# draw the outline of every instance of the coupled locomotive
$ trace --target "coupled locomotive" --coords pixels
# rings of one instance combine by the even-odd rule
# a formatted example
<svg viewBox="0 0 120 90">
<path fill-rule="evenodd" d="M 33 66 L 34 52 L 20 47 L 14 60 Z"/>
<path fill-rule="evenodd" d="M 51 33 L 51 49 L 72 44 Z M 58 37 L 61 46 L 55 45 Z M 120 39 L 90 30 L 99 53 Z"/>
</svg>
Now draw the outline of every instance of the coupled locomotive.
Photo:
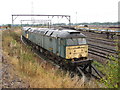
<svg viewBox="0 0 120 90">
<path fill-rule="evenodd" d="M 68 30 L 56 29 L 40 28 L 36 28 L 24 27 L 23 30 L 23 37 L 29 40 L 34 43 L 38 46 L 40 47 L 40 51 L 41 53 L 44 49 L 45 50 L 49 52 L 54 54 L 55 55 L 65 59 L 69 61 L 77 61 L 87 59 L 88 55 L 88 46 L 86 40 L 86 36 L 81 33 L 79 32 L 81 31 L 72 30 Z"/>
</svg>

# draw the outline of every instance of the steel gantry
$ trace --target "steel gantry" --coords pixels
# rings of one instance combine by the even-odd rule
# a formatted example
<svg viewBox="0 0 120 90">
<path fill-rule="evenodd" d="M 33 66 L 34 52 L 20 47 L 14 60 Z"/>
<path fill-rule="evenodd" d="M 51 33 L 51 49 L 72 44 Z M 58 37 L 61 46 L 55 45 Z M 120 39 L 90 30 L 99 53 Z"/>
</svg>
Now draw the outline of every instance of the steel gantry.
<svg viewBox="0 0 120 90">
<path fill-rule="evenodd" d="M 71 22 L 71 18 L 70 15 L 47 15 L 35 14 L 13 14 L 12 17 L 12 24 L 14 24 L 14 22 L 17 18 L 19 16 L 42 16 L 53 17 L 51 18 L 56 17 L 63 17 L 61 18 L 66 17 L 68 19 L 69 23 L 69 26 Z"/>
<path fill-rule="evenodd" d="M 51 20 L 22 20 L 20 21 L 21 23 L 21 27 L 23 23 L 24 22 L 28 22 L 37 23 L 48 24 L 49 29 L 51 26 Z"/>
</svg>

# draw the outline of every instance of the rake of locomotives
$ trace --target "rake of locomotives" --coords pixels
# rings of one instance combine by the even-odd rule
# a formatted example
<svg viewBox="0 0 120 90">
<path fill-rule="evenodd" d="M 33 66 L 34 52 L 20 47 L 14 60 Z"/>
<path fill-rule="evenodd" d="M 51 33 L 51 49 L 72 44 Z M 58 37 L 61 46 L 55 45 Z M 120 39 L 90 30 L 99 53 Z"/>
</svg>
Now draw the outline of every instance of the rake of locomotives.
<svg viewBox="0 0 120 90">
<path fill-rule="evenodd" d="M 71 71 L 71 72 L 79 74 L 79 75 L 88 74 L 91 76 L 98 77 L 96 78 L 101 78 L 101 76 L 99 72 L 97 70 L 92 64 L 93 60 L 88 58 L 88 45 L 86 40 L 86 36 L 79 31 L 66 29 L 62 29 L 46 28 L 39 28 L 27 27 L 23 27 L 22 30 L 22 40 L 26 42 L 40 53 L 46 56 L 51 59 L 52 59 L 52 61 L 59 65 L 63 69 Z"/>
</svg>

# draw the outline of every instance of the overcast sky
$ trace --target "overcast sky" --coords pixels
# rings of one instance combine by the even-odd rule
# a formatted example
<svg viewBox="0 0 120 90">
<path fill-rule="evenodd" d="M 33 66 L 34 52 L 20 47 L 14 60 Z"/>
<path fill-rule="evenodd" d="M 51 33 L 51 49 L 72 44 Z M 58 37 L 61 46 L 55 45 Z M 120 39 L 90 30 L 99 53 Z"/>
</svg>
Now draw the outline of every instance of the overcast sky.
<svg viewBox="0 0 120 90">
<path fill-rule="evenodd" d="M 14 14 L 48 14 L 56 14 L 70 15 L 71 17 L 71 22 L 75 23 L 76 22 L 110 22 L 114 22 L 118 21 L 118 3 L 120 0 L 1 0 L 0 11 L 1 11 L 0 16 L 0 24 L 6 24 L 11 23 L 11 15 Z M 15 20 L 19 20 L 17 22 L 22 19 L 27 19 L 25 18 L 19 18 Z M 77 11 L 77 15 L 76 13 Z"/>
</svg>

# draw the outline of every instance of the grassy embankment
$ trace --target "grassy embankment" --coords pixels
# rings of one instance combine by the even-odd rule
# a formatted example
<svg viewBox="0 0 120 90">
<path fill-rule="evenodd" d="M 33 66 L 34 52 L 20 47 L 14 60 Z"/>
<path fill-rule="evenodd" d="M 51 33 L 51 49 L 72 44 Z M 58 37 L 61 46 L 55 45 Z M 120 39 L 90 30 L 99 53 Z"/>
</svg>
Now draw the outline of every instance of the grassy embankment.
<svg viewBox="0 0 120 90">
<path fill-rule="evenodd" d="M 99 87 L 92 81 L 93 82 L 88 82 L 84 83 L 84 78 L 78 79 L 80 78 L 76 76 L 74 79 L 71 79 L 68 74 L 69 73 L 65 74 L 63 72 L 58 69 L 54 68 L 52 68 L 52 65 L 46 65 L 46 63 L 42 63 L 44 62 L 33 52 L 32 53 L 31 47 L 27 46 L 22 43 L 20 39 L 21 31 L 20 29 L 15 29 L 17 30 L 6 30 L 2 31 L 2 37 L 3 43 L 2 41 L 3 49 L 3 55 L 5 55 L 10 61 L 13 66 L 14 64 L 15 73 L 17 73 L 23 80 L 27 80 L 30 84 L 30 87 L 33 88 L 90 88 Z"/>
<path fill-rule="evenodd" d="M 118 42 L 115 43 L 116 47 L 117 50 L 116 50 L 118 53 L 118 58 L 112 57 L 114 56 L 109 56 L 109 58 L 106 64 L 104 65 L 101 64 L 97 62 L 92 63 L 97 67 L 98 70 L 105 74 L 105 76 L 101 79 L 101 83 L 102 83 L 106 86 L 104 87 L 111 88 L 120 88 L 120 78 L 119 80 L 120 76 L 120 71 L 119 73 L 120 69 L 120 65 L 119 67 L 120 61 L 119 62 L 120 55 L 119 51 L 120 52 L 118 48 Z"/>
</svg>

